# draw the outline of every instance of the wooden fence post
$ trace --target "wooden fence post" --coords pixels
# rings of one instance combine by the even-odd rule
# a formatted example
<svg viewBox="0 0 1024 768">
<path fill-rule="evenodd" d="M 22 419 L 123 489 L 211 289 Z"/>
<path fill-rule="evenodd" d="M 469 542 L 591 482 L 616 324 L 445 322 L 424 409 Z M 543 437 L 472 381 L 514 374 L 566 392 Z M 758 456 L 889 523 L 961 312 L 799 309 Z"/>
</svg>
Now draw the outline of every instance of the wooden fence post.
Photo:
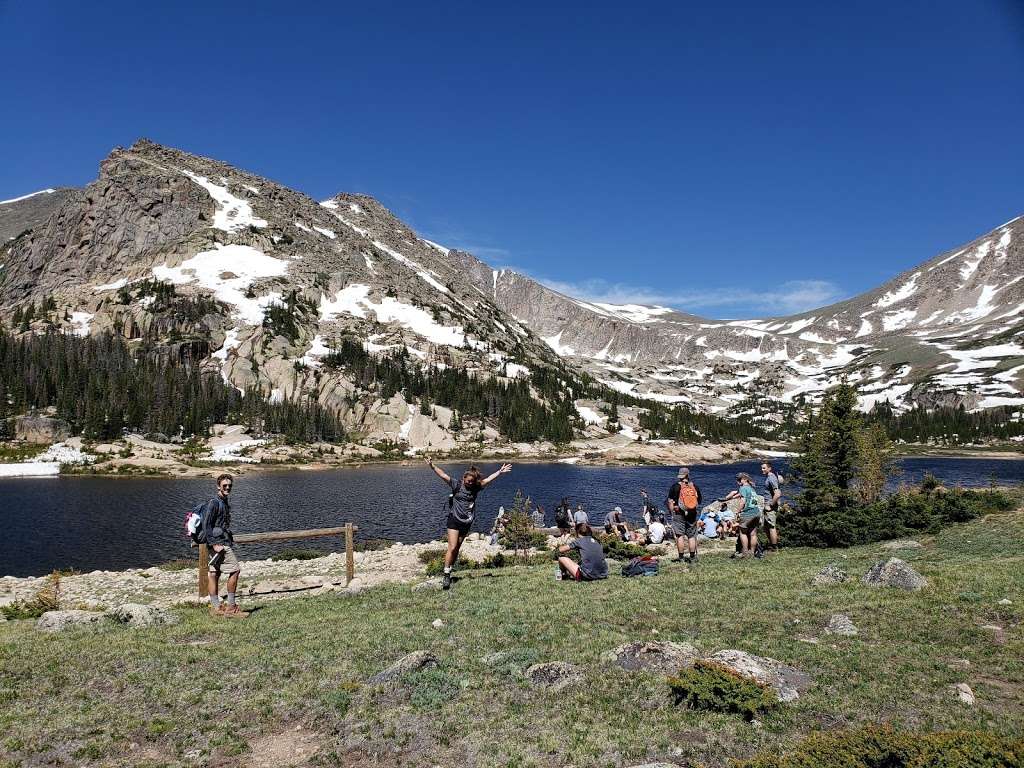
<svg viewBox="0 0 1024 768">
<path fill-rule="evenodd" d="M 345 526 L 346 560 L 346 586 L 354 579 L 354 546 L 353 525 L 349 521 Z"/>
<path fill-rule="evenodd" d="M 208 569 L 209 563 L 208 546 L 205 544 L 199 544 L 198 584 L 198 592 L 200 599 L 208 597 L 209 593 Z"/>
</svg>

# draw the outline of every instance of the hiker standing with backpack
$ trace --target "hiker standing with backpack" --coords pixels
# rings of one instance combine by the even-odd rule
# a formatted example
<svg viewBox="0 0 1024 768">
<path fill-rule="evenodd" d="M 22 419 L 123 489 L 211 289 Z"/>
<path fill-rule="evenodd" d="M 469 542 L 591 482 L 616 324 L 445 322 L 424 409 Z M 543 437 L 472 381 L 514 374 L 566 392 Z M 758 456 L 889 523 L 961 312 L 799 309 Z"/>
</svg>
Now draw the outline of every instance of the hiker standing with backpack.
<svg viewBox="0 0 1024 768">
<path fill-rule="evenodd" d="M 692 482 L 688 468 L 679 468 L 676 481 L 670 489 L 666 503 L 673 516 L 673 531 L 676 538 L 677 554 L 677 561 L 697 564 L 697 536 L 699 531 L 698 512 L 703 497 L 698 486 Z M 675 516 L 681 517 L 681 523 L 675 524 Z"/>
<path fill-rule="evenodd" d="M 453 566 L 457 562 L 459 551 L 472 526 L 476 509 L 476 498 L 480 491 L 500 476 L 511 471 L 513 465 L 506 463 L 491 475 L 485 478 L 476 466 L 471 466 L 463 475 L 461 480 L 454 480 L 429 458 L 427 464 L 439 478 L 449 486 L 451 492 L 447 502 L 448 515 L 446 523 L 447 535 L 447 550 L 445 557 L 442 586 L 444 590 L 450 589 L 452 581 L 451 577 Z"/>
<path fill-rule="evenodd" d="M 245 618 L 250 613 L 240 609 L 236 602 L 236 594 L 240 571 L 240 565 L 233 547 L 233 536 L 231 530 L 231 510 L 229 498 L 233 485 L 233 477 L 227 473 L 217 476 L 217 494 L 203 508 L 199 537 L 214 551 L 209 560 L 208 575 L 208 586 L 211 614 L 218 617 Z M 228 575 L 226 604 L 221 603 L 219 592 L 219 579 L 222 572 Z"/>
<path fill-rule="evenodd" d="M 568 498 L 563 498 L 560 503 L 555 509 L 555 524 L 559 531 L 559 535 L 565 537 L 569 535 L 572 527 L 572 510 Z"/>
<path fill-rule="evenodd" d="M 778 545 L 777 514 L 779 510 L 781 499 L 781 482 L 779 477 L 774 471 L 772 465 L 769 461 L 763 461 L 761 465 L 761 472 L 765 477 L 765 487 L 767 499 L 763 515 L 763 524 L 768 536 L 768 551 L 777 551 Z"/>
</svg>

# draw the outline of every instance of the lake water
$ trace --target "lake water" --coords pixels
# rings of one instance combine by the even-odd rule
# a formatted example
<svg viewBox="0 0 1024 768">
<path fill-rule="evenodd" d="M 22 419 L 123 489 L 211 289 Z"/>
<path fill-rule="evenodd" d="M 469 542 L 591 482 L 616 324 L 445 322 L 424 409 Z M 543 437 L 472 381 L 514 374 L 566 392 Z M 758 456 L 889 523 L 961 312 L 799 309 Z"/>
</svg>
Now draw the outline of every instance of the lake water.
<svg viewBox="0 0 1024 768">
<path fill-rule="evenodd" d="M 212 479 L 70 477 L 0 480 L 0 575 L 42 575 L 60 567 L 84 571 L 143 567 L 194 555 L 182 533 L 185 512 L 214 491 Z M 339 526 L 349 521 L 359 526 L 357 539 L 380 538 L 416 543 L 438 539 L 444 532 L 446 488 L 423 463 L 410 466 L 391 465 L 315 472 L 281 471 L 237 477 L 232 500 L 235 533 Z M 645 488 L 661 503 L 675 477 L 675 467 L 596 467 L 550 464 L 517 464 L 480 495 L 475 530 L 488 531 L 499 506 L 509 508 L 517 488 L 546 508 L 548 524 L 553 522 L 553 508 L 562 495 L 583 503 L 593 521 L 601 522 L 605 513 L 618 504 L 631 519 L 638 519 L 641 511 L 639 489 Z M 1024 483 L 1024 460 L 905 458 L 901 481 L 913 483 L 929 471 L 949 485 L 977 486 Z M 758 462 L 693 467 L 693 475 L 707 501 L 735 488 L 734 473 L 746 470 L 760 482 Z M 340 551 L 344 544 L 335 537 L 277 544 L 240 545 L 242 558 L 262 558 L 286 546 Z M 450 475 L 462 471 L 467 463 L 444 464 Z M 498 464 L 485 464 L 481 469 L 492 472 Z"/>
</svg>

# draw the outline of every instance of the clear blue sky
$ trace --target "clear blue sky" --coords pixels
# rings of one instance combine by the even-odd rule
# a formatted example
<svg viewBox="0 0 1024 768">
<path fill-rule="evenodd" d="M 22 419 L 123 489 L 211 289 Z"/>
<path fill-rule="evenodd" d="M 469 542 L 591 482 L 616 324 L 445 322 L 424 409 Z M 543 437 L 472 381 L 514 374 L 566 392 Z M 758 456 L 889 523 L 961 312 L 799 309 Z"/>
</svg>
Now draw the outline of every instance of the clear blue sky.
<svg viewBox="0 0 1024 768">
<path fill-rule="evenodd" d="M 599 299 L 658 301 L 712 316 L 740 317 L 793 311 L 862 290 L 1024 212 L 1024 4 L 1018 0 L 859 2 L 606 3 L 230 3 L 0 2 L 4 74 L 0 84 L 0 200 L 48 186 L 87 184 L 110 149 L 144 136 L 252 170 L 322 199 L 340 190 L 373 194 L 425 236 Z"/>
</svg>

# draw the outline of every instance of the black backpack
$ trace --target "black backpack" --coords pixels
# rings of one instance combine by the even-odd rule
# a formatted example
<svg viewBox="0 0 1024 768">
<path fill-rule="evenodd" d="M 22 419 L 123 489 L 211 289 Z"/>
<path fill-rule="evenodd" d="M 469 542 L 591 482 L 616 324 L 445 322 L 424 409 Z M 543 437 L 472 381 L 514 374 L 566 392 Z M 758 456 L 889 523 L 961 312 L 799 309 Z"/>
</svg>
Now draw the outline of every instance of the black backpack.
<svg viewBox="0 0 1024 768">
<path fill-rule="evenodd" d="M 622 566 L 622 576 L 626 577 L 641 576 L 653 576 L 658 574 L 658 560 L 652 556 L 646 555 L 632 558 L 628 563 Z"/>
</svg>

